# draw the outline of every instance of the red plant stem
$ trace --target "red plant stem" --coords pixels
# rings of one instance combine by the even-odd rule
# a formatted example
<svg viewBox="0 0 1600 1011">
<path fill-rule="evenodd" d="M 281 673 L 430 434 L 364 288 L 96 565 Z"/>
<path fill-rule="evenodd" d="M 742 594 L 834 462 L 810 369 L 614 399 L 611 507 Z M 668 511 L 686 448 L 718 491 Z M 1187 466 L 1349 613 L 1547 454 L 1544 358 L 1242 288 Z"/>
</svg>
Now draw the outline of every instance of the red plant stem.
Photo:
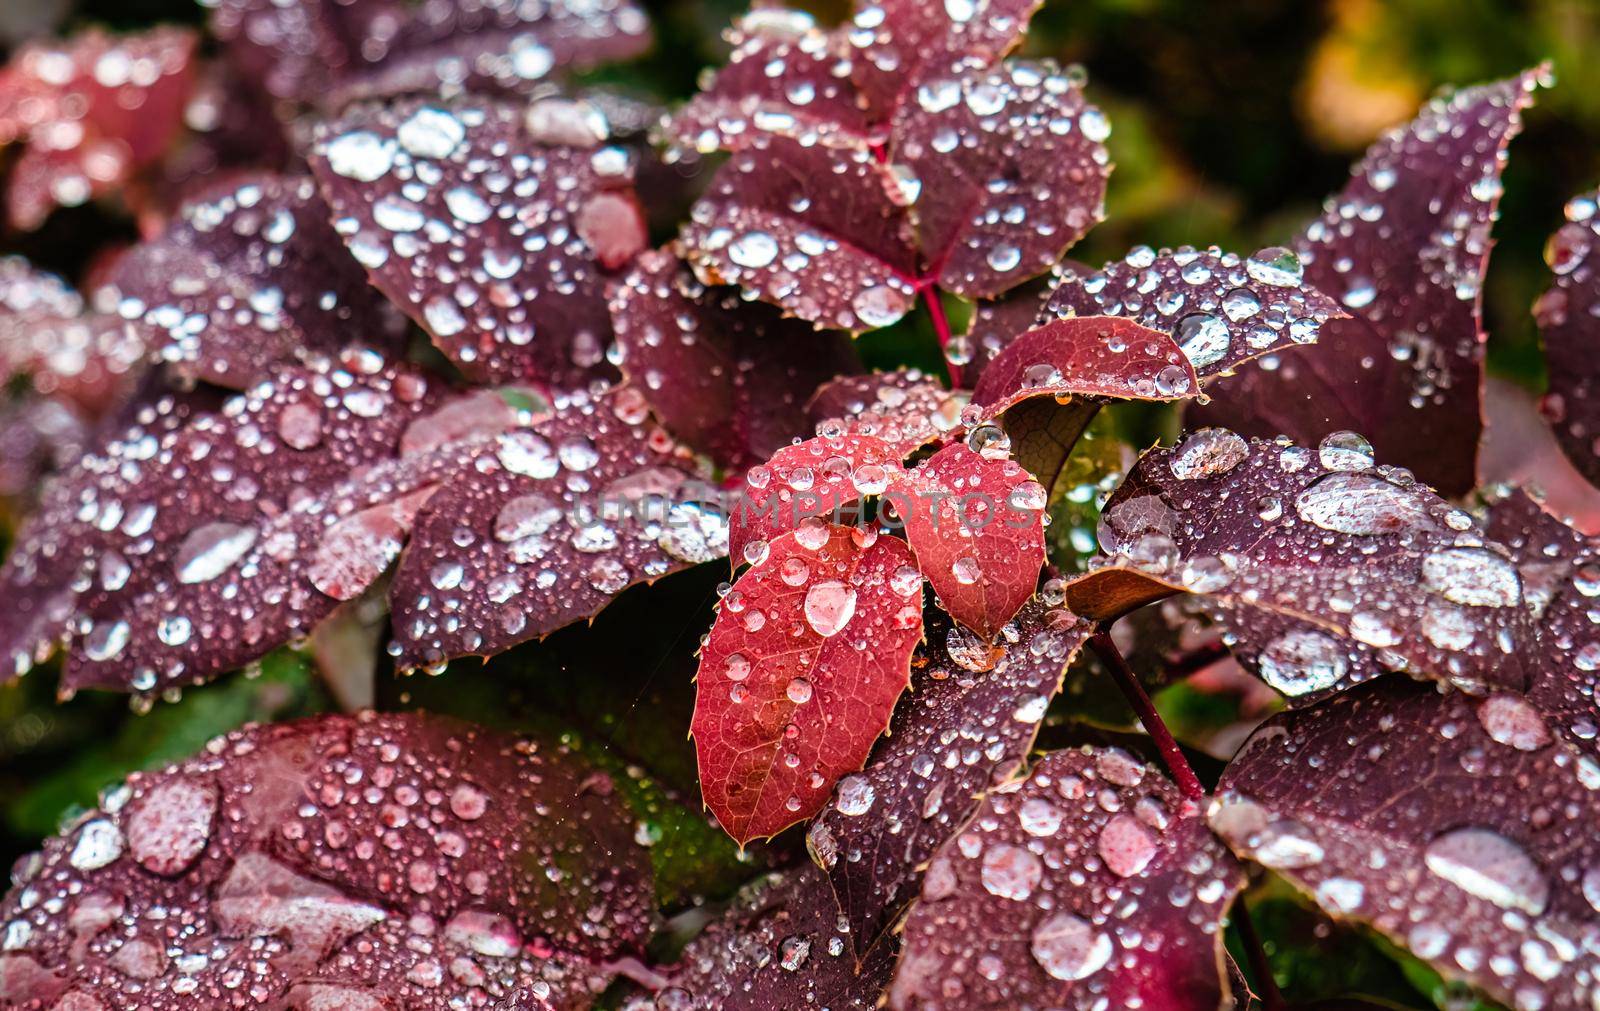
<svg viewBox="0 0 1600 1011">
<path fill-rule="evenodd" d="M 1146 731 L 1156 744 L 1168 771 L 1188 799 L 1195 800 L 1203 798 L 1206 792 L 1181 749 L 1162 720 L 1153 703 L 1115 644 L 1106 624 L 1090 638 L 1090 646 L 1109 670 Z"/>
<path fill-rule="evenodd" d="M 1255 929 L 1245 902 L 1242 895 L 1235 904 L 1232 914 L 1232 919 L 1245 950 L 1256 985 L 1261 991 L 1259 995 L 1266 1011 L 1282 1011 L 1287 1005 L 1277 985 L 1259 935 Z"/>
<path fill-rule="evenodd" d="M 922 294 L 938 339 L 941 352 L 947 352 L 948 346 L 952 338 L 952 331 L 942 303 L 939 290 L 935 284 L 922 287 Z M 962 370 L 960 365 L 950 361 L 946 354 L 945 362 L 952 389 L 962 389 Z"/>
</svg>

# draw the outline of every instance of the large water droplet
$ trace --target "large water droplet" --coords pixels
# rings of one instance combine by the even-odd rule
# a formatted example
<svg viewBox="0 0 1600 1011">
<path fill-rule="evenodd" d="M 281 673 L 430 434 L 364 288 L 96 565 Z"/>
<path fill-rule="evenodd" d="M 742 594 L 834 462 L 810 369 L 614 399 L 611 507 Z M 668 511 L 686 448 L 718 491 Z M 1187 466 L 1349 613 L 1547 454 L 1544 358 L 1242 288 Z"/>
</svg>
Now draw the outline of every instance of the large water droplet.
<svg viewBox="0 0 1600 1011">
<path fill-rule="evenodd" d="M 1539 867 L 1519 844 L 1489 829 L 1469 827 L 1446 832 L 1429 843 L 1424 855 L 1425 864 L 1431 872 L 1474 896 L 1506 909 L 1514 909 L 1536 916 L 1543 912 L 1549 901 L 1549 883 Z"/>
<path fill-rule="evenodd" d="M 1095 973 L 1107 964 L 1113 952 L 1112 940 L 1086 920 L 1070 912 L 1059 912 L 1039 922 L 1032 935 L 1030 949 L 1036 961 L 1052 978 L 1065 981 L 1081 980 Z"/>
<path fill-rule="evenodd" d="M 854 589 L 839 581 L 825 581 L 814 584 L 807 592 L 803 607 L 806 620 L 814 632 L 826 638 L 836 635 L 849 623 L 855 612 L 857 596 Z"/>
</svg>

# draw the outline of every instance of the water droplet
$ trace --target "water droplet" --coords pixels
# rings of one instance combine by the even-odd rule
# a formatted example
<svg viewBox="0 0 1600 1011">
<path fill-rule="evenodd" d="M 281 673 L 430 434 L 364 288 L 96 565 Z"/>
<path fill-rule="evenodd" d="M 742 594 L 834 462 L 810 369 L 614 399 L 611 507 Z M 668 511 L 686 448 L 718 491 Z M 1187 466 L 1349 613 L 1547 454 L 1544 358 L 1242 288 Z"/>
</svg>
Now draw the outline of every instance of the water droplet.
<svg viewBox="0 0 1600 1011">
<path fill-rule="evenodd" d="M 1280 287 L 1298 287 L 1303 281 L 1303 266 L 1298 256 L 1291 250 L 1284 247 L 1268 247 L 1257 251 L 1245 262 L 1248 275 L 1259 283 Z"/>
<path fill-rule="evenodd" d="M 1112 957 L 1113 947 L 1110 938 L 1084 919 L 1070 912 L 1057 912 L 1039 923 L 1033 931 L 1030 948 L 1032 955 L 1041 967 L 1053 978 L 1064 981 L 1084 979 L 1104 967 Z"/>
<path fill-rule="evenodd" d="M 1028 898 L 1041 881 L 1043 873 L 1043 864 L 1036 855 L 1020 847 L 1001 842 L 994 842 L 985 849 L 981 862 L 980 879 L 985 890 L 998 897 L 1020 901 Z"/>
<path fill-rule="evenodd" d="M 803 608 L 806 621 L 813 631 L 826 638 L 838 634 L 849 622 L 855 612 L 857 596 L 855 590 L 838 581 L 826 581 L 814 584 L 808 591 L 805 598 Z"/>
<path fill-rule="evenodd" d="M 1539 867 L 1519 844 L 1489 829 L 1468 827 L 1449 831 L 1430 842 L 1424 854 L 1424 863 L 1431 872 L 1476 897 L 1490 902 L 1504 909 L 1515 909 L 1537 917 L 1548 905 L 1549 884 Z"/>
</svg>

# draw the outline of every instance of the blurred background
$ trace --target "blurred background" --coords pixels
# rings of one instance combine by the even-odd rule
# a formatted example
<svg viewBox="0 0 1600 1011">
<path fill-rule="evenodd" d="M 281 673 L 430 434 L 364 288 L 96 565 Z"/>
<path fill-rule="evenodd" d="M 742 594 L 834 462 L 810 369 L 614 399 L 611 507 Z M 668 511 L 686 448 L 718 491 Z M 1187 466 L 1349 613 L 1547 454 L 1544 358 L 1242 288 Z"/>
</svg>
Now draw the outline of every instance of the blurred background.
<svg viewBox="0 0 1600 1011">
<path fill-rule="evenodd" d="M 1048 0 L 1028 39 L 1025 53 L 1087 68 L 1090 94 L 1113 123 L 1108 220 L 1071 254 L 1090 264 L 1121 256 L 1131 245 L 1215 244 L 1243 253 L 1288 239 L 1344 181 L 1349 164 L 1385 129 L 1405 121 L 1437 88 L 1505 76 L 1549 59 L 1558 85 L 1542 93 L 1512 151 L 1485 300 L 1491 372 L 1538 393 L 1544 370 L 1529 308 L 1548 278 L 1541 251 L 1568 198 L 1600 181 L 1600 2 L 1548 0 Z M 122 698 L 91 694 L 57 706 L 48 669 L 0 688 L 0 858 L 22 854 L 103 786 L 136 769 L 190 754 L 212 735 L 251 719 L 282 719 L 336 704 L 305 656 L 283 650 L 250 677 L 227 679 L 135 718 Z M 564 727 L 583 726 L 622 762 L 634 759 L 616 732 L 636 708 L 684 705 L 696 629 L 706 627 L 716 576 L 682 577 L 671 605 L 642 607 L 635 592 L 602 618 L 630 648 L 609 660 L 632 679 L 603 699 L 586 698 L 560 674 L 597 660 L 568 632 L 497 659 L 488 672 L 438 686 L 394 684 L 378 670 L 379 702 L 390 707 L 443 702 L 455 712 L 501 722 L 534 711 Z M 1274 951 L 1274 971 L 1291 992 L 1310 997 L 1337 994 L 1359 976 L 1363 988 L 1412 1003 L 1422 994 L 1443 1006 L 1471 1007 L 1462 995 L 1443 992 L 1421 967 L 1268 891 L 1257 898 L 1265 933 L 1285 939 Z M 640 0 L 654 18 L 659 43 L 650 57 L 593 76 L 668 104 L 690 95 L 702 70 L 724 60 L 723 29 L 748 5 L 742 0 Z M 92 25 L 128 31 L 162 23 L 203 24 L 207 10 L 188 0 L 0 0 L 0 58 L 29 38 L 67 34 Z M 115 199 L 57 211 L 35 232 L 0 231 L 0 253 L 20 253 L 78 285 L 92 278 L 98 252 L 139 237 L 133 218 Z M 715 893 L 720 885 L 704 877 L 729 861 L 727 839 L 681 820 L 681 810 L 661 800 L 658 832 L 681 841 L 685 895 Z M 846 17 L 850 0 L 800 2 L 826 21 Z M 0 182 L 10 155 L 0 150 Z"/>
</svg>

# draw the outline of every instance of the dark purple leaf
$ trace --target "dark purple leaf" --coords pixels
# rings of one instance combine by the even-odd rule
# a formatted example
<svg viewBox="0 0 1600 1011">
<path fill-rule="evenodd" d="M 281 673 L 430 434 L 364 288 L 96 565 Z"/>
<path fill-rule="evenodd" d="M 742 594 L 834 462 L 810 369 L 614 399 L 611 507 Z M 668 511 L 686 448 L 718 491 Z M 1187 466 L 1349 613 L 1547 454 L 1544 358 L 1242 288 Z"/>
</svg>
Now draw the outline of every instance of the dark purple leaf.
<svg viewBox="0 0 1600 1011">
<path fill-rule="evenodd" d="M 614 393 L 598 400 L 579 395 L 558 402 L 554 416 L 531 427 L 507 432 L 463 455 L 462 478 L 446 482 L 422 509 L 391 588 L 397 663 L 403 668 L 429 666 L 464 655 L 489 655 L 594 615 L 624 589 L 727 554 L 727 521 L 709 487 L 702 485 L 680 447 L 648 421 L 634 400 Z"/>
<path fill-rule="evenodd" d="M 647 855 L 632 839 L 634 825 L 603 774 L 592 774 L 562 748 L 517 741 L 439 717 L 367 714 L 245 729 L 216 740 L 201 755 L 157 772 L 135 774 L 20 865 L 0 911 L 10 942 L 0 960 L 0 997 L 8 1006 L 90 1010 L 138 1005 L 151 1011 L 268 1006 L 301 1009 L 438 1009 L 477 1005 L 548 1009 L 588 1004 L 609 980 L 604 961 L 640 949 L 652 930 L 654 906 Z"/>
<path fill-rule="evenodd" d="M 1600 244 L 1600 220 L 1596 220 L 1597 198 L 1594 192 L 1576 197 L 1566 205 L 1567 223 L 1551 237 L 1546 246 L 1545 257 L 1554 275 L 1554 285 L 1539 298 L 1534 310 L 1542 334 L 1549 375 L 1549 391 L 1541 406 L 1565 453 L 1592 484 L 1600 484 L 1600 386 L 1594 365 L 1594 354 L 1600 330 L 1595 312 L 1600 312 L 1600 272 L 1596 268 L 1596 246 Z"/>
<path fill-rule="evenodd" d="M 878 438 L 866 435 L 819 436 L 779 450 L 763 465 L 751 468 L 736 490 L 738 494 L 729 521 L 728 555 L 734 567 L 763 558 L 769 541 L 800 526 L 853 521 L 857 503 L 865 497 L 881 495 L 902 472 L 900 450 Z"/>
<path fill-rule="evenodd" d="M 176 364 L 180 374 L 241 390 L 264 376 L 271 367 L 309 355 L 330 354 L 357 344 L 390 354 L 402 348 L 405 320 L 369 285 L 359 265 L 349 257 L 329 222 L 330 212 L 309 176 L 254 175 L 228 183 L 189 204 L 161 237 L 136 246 L 119 261 L 111 279 L 123 299 L 117 308 L 160 359 Z"/>
<path fill-rule="evenodd" d="M 1592 742 L 1581 750 L 1556 738 L 1537 706 L 1517 695 L 1496 693 L 1480 700 L 1390 677 L 1305 710 L 1277 716 L 1255 734 L 1225 773 L 1209 816 L 1211 825 L 1239 855 L 1270 867 L 1312 896 L 1329 915 L 1368 923 L 1452 979 L 1463 979 L 1518 1007 L 1589 1008 L 1593 1002 L 1600 965 L 1592 943 L 1600 929 L 1600 846 L 1592 826 L 1600 815 Z"/>
<path fill-rule="evenodd" d="M 890 163 L 917 180 L 921 192 L 912 205 L 919 248 L 929 268 L 927 277 L 942 289 L 971 298 L 993 298 L 1044 271 L 1105 216 L 1103 200 L 1111 163 L 1102 142 L 1110 131 L 1100 111 L 1085 101 L 1080 84 L 1049 63 L 1011 61 L 978 71 L 958 60 L 919 80 L 915 100 L 897 108 L 891 130 Z M 1012 6 L 1033 7 L 1031 0 L 1007 0 Z"/>
<path fill-rule="evenodd" d="M 72 648 L 62 688 L 101 687 L 142 692 L 205 680 L 232 669 L 308 632 L 338 601 L 318 591 L 319 539 L 349 514 L 397 503 L 440 479 L 417 460 L 393 472 L 375 464 L 392 463 L 402 431 L 437 399 L 419 374 L 356 358 L 345 366 L 324 361 L 284 369 L 214 414 L 166 413 L 81 460 L 50 492 L 7 561 L 3 576 L 21 615 L 5 636 L 4 655 L 15 657 L 18 672 L 70 633 Z"/>
<path fill-rule="evenodd" d="M 874 1011 L 895 965 L 893 945 L 882 944 L 858 967 L 850 949 L 848 933 L 841 929 L 824 875 L 810 865 L 764 878 L 743 890 L 727 911 L 688 946 L 680 960 L 682 968 L 649 1007 L 682 1011 L 771 1011 L 777 1009 L 817 1007 L 841 1011 Z"/>
<path fill-rule="evenodd" d="M 888 1002 L 895 1011 L 1045 1007 L 1090 1011 L 1094 1009 L 1143 1007 L 1163 1011 L 1215 1011 L 1227 996 L 1221 928 L 1229 903 L 1245 882 L 1240 867 L 1206 829 L 1200 808 L 1157 771 L 1116 748 L 1084 749 L 1045 755 L 1027 779 L 990 792 L 972 821 L 934 855 L 903 931 L 903 949 Z"/>
<path fill-rule="evenodd" d="M 1084 102 L 1080 83 L 1049 63 L 1000 62 L 1037 4 L 1007 2 L 960 19 L 901 3 L 861 10 L 855 25 L 824 33 L 794 12 L 759 10 L 741 23 L 733 62 L 667 128 L 673 140 L 703 152 L 722 148 L 734 152 L 682 233 L 688 257 L 704 280 L 731 284 L 816 324 L 856 331 L 886 326 L 905 315 L 920 293 L 939 287 L 970 297 L 997 296 L 1044 270 L 1100 219 L 1109 161 L 1102 143 L 1109 129 L 1099 111 Z M 891 66 L 908 45 L 919 53 L 915 65 Z"/>
<path fill-rule="evenodd" d="M 89 440 L 89 427 L 81 412 L 68 403 L 24 394 L 0 406 L 0 517 L 7 511 L 6 507 L 19 505 L 29 510 L 35 505 L 45 475 L 65 469 L 83 453 Z"/>
<path fill-rule="evenodd" d="M 852 81 L 839 73 L 840 66 L 851 67 L 848 43 L 839 34 L 818 28 L 813 17 L 804 11 L 758 6 L 740 19 L 725 35 L 733 47 L 727 62 L 693 98 L 671 118 L 668 129 L 672 138 L 704 155 L 720 150 L 740 150 L 767 134 L 836 147 L 868 147 L 882 139 L 882 130 L 874 125 Z"/>
<path fill-rule="evenodd" d="M 63 42 L 38 42 L 18 50 L 0 73 L 0 148 L 17 142 L 26 145 L 9 167 L 5 197 L 10 224 L 22 230 L 36 229 L 56 206 L 76 206 L 120 187 L 135 173 L 158 160 L 179 133 L 192 83 L 196 36 L 190 29 L 156 28 L 141 34 L 117 37 L 93 29 Z"/>
<path fill-rule="evenodd" d="M 355 98 L 382 98 L 414 93 L 454 94 L 461 91 L 530 93 L 552 74 L 636 55 L 649 44 L 648 22 L 641 10 L 628 0 L 575 3 L 564 0 L 535 4 L 504 0 L 428 0 L 414 5 L 385 0 L 223 0 L 215 5 L 210 27 L 249 78 L 274 97 L 336 109 Z"/>
<path fill-rule="evenodd" d="M 908 92 L 938 71 L 943 71 L 964 56 L 989 65 L 999 60 L 1019 44 L 1034 13 L 1042 6 L 1043 0 L 980 0 L 976 2 L 930 3 L 919 0 L 857 0 L 853 28 L 846 37 L 856 51 L 850 69 L 868 108 L 891 111 L 906 101 Z"/>
<path fill-rule="evenodd" d="M 632 190 L 632 160 L 622 149 L 604 145 L 608 132 L 604 119 L 587 103 L 549 98 L 526 107 L 492 101 L 444 105 L 413 102 L 355 108 L 335 123 L 320 126 L 311 164 L 345 241 L 379 288 L 429 331 L 442 351 L 475 379 L 498 382 L 537 379 L 565 388 L 616 375 L 603 358 L 612 334 L 605 292 L 609 274 L 645 247 L 644 224 Z"/>
<path fill-rule="evenodd" d="M 785 318 L 773 307 L 746 304 L 732 289 L 707 289 L 670 253 L 655 251 L 640 256 L 612 295 L 612 315 L 625 376 L 669 430 L 725 467 L 738 472 L 763 461 L 806 431 L 806 400 L 819 385 L 860 367 L 848 338 L 834 333 L 815 334 L 809 324 Z"/>
<path fill-rule="evenodd" d="M 1257 357 L 1318 340 L 1324 322 L 1346 315 L 1334 300 L 1312 288 L 1293 252 L 1267 248 L 1246 259 L 1213 247 L 1201 251 L 1188 247 L 1158 252 L 1140 246 L 1096 271 L 1066 269 L 1049 300 L 1045 317 L 1120 316 L 1171 335 L 1189 359 L 1203 386 Z"/>
<path fill-rule="evenodd" d="M 312 97 L 326 107 L 337 108 L 353 100 L 386 98 L 406 94 L 506 93 L 528 95 L 546 87 L 550 77 L 636 56 L 648 48 L 651 40 L 648 17 L 633 0 L 557 0 L 536 4 L 512 0 L 425 0 L 407 12 L 392 38 L 374 39 L 382 55 L 370 58 L 328 95 Z"/>
<path fill-rule="evenodd" d="M 1480 298 L 1508 143 L 1521 130 L 1521 115 L 1546 71 L 1541 68 L 1489 85 L 1465 89 L 1429 104 L 1410 125 L 1393 131 L 1370 148 L 1345 190 L 1328 201 L 1325 211 L 1295 243 L 1308 284 L 1340 300 L 1355 316 L 1326 326 L 1319 347 L 1284 356 L 1275 369 L 1255 369 L 1219 389 L 1204 419 L 1262 437 L 1283 433 L 1309 444 L 1336 429 L 1366 432 L 1384 458 L 1406 467 L 1448 495 L 1472 489 L 1480 415 L 1483 345 Z"/>
<path fill-rule="evenodd" d="M 889 194 L 899 185 L 869 148 L 806 145 L 781 136 L 761 134 L 736 151 L 715 177 L 681 233 L 688 260 L 708 283 L 734 285 L 815 325 L 855 332 L 889 326 L 912 309 L 918 296 L 918 258 L 911 224 Z"/>
<path fill-rule="evenodd" d="M 918 566 L 946 612 L 985 640 L 992 639 L 1032 595 L 1045 561 L 1044 517 L 1047 504 L 1047 491 L 1006 453 L 982 453 L 960 442 L 946 446 L 915 466 L 886 493 L 901 521 Z"/>
<path fill-rule="evenodd" d="M 1271 685 L 1296 700 L 1339 689 L 1368 676 L 1367 657 L 1387 668 L 1473 687 L 1523 688 L 1527 678 L 1524 654 L 1533 640 L 1520 577 L 1506 550 L 1488 540 L 1474 520 L 1398 469 L 1375 466 L 1370 445 L 1348 432 L 1330 435 L 1315 452 L 1284 442 L 1250 441 L 1220 428 L 1190 434 L 1177 447 L 1146 453 L 1104 509 L 1100 536 L 1104 566 L 1069 585 L 1066 604 L 1075 612 L 1097 620 L 1114 618 L 1153 600 L 1184 591 L 1207 595 L 1225 629 Z"/>
<path fill-rule="evenodd" d="M 835 789 L 833 802 L 813 820 L 806 839 L 813 858 L 824 867 L 850 927 L 849 939 L 856 956 L 865 955 L 913 896 L 925 861 L 969 817 L 983 792 L 1012 777 L 1021 767 L 1066 668 L 1093 629 L 1036 599 L 1002 629 L 993 647 L 947 621 L 935 618 L 928 630 L 928 642 L 913 661 L 912 692 L 899 708 L 885 738 L 862 773 L 845 777 Z"/>
<path fill-rule="evenodd" d="M 904 458 L 958 428 L 965 397 L 948 392 L 939 381 L 913 368 L 893 372 L 841 377 L 818 388 L 808 406 L 808 414 L 818 433 L 826 436 L 861 435 L 875 437 L 897 448 Z"/>
<path fill-rule="evenodd" d="M 862 769 L 874 742 L 887 729 L 896 701 L 908 685 L 912 653 L 922 638 L 921 578 L 903 541 L 865 529 L 823 524 L 799 529 L 774 540 L 764 559 L 743 574 L 723 600 L 701 651 L 693 725 L 703 799 L 727 832 L 741 844 L 774 834 L 819 812 L 840 777 Z"/>
<path fill-rule="evenodd" d="M 1600 605 L 1594 601 L 1600 594 L 1600 538 L 1581 534 L 1522 492 L 1516 492 L 1491 507 L 1488 534 L 1504 543 L 1518 560 L 1528 605 L 1538 629 L 1537 648 L 1529 660 L 1533 678 L 1527 695 L 1549 722 L 1579 750 L 1591 753 L 1600 717 L 1600 674 Z"/>
</svg>

